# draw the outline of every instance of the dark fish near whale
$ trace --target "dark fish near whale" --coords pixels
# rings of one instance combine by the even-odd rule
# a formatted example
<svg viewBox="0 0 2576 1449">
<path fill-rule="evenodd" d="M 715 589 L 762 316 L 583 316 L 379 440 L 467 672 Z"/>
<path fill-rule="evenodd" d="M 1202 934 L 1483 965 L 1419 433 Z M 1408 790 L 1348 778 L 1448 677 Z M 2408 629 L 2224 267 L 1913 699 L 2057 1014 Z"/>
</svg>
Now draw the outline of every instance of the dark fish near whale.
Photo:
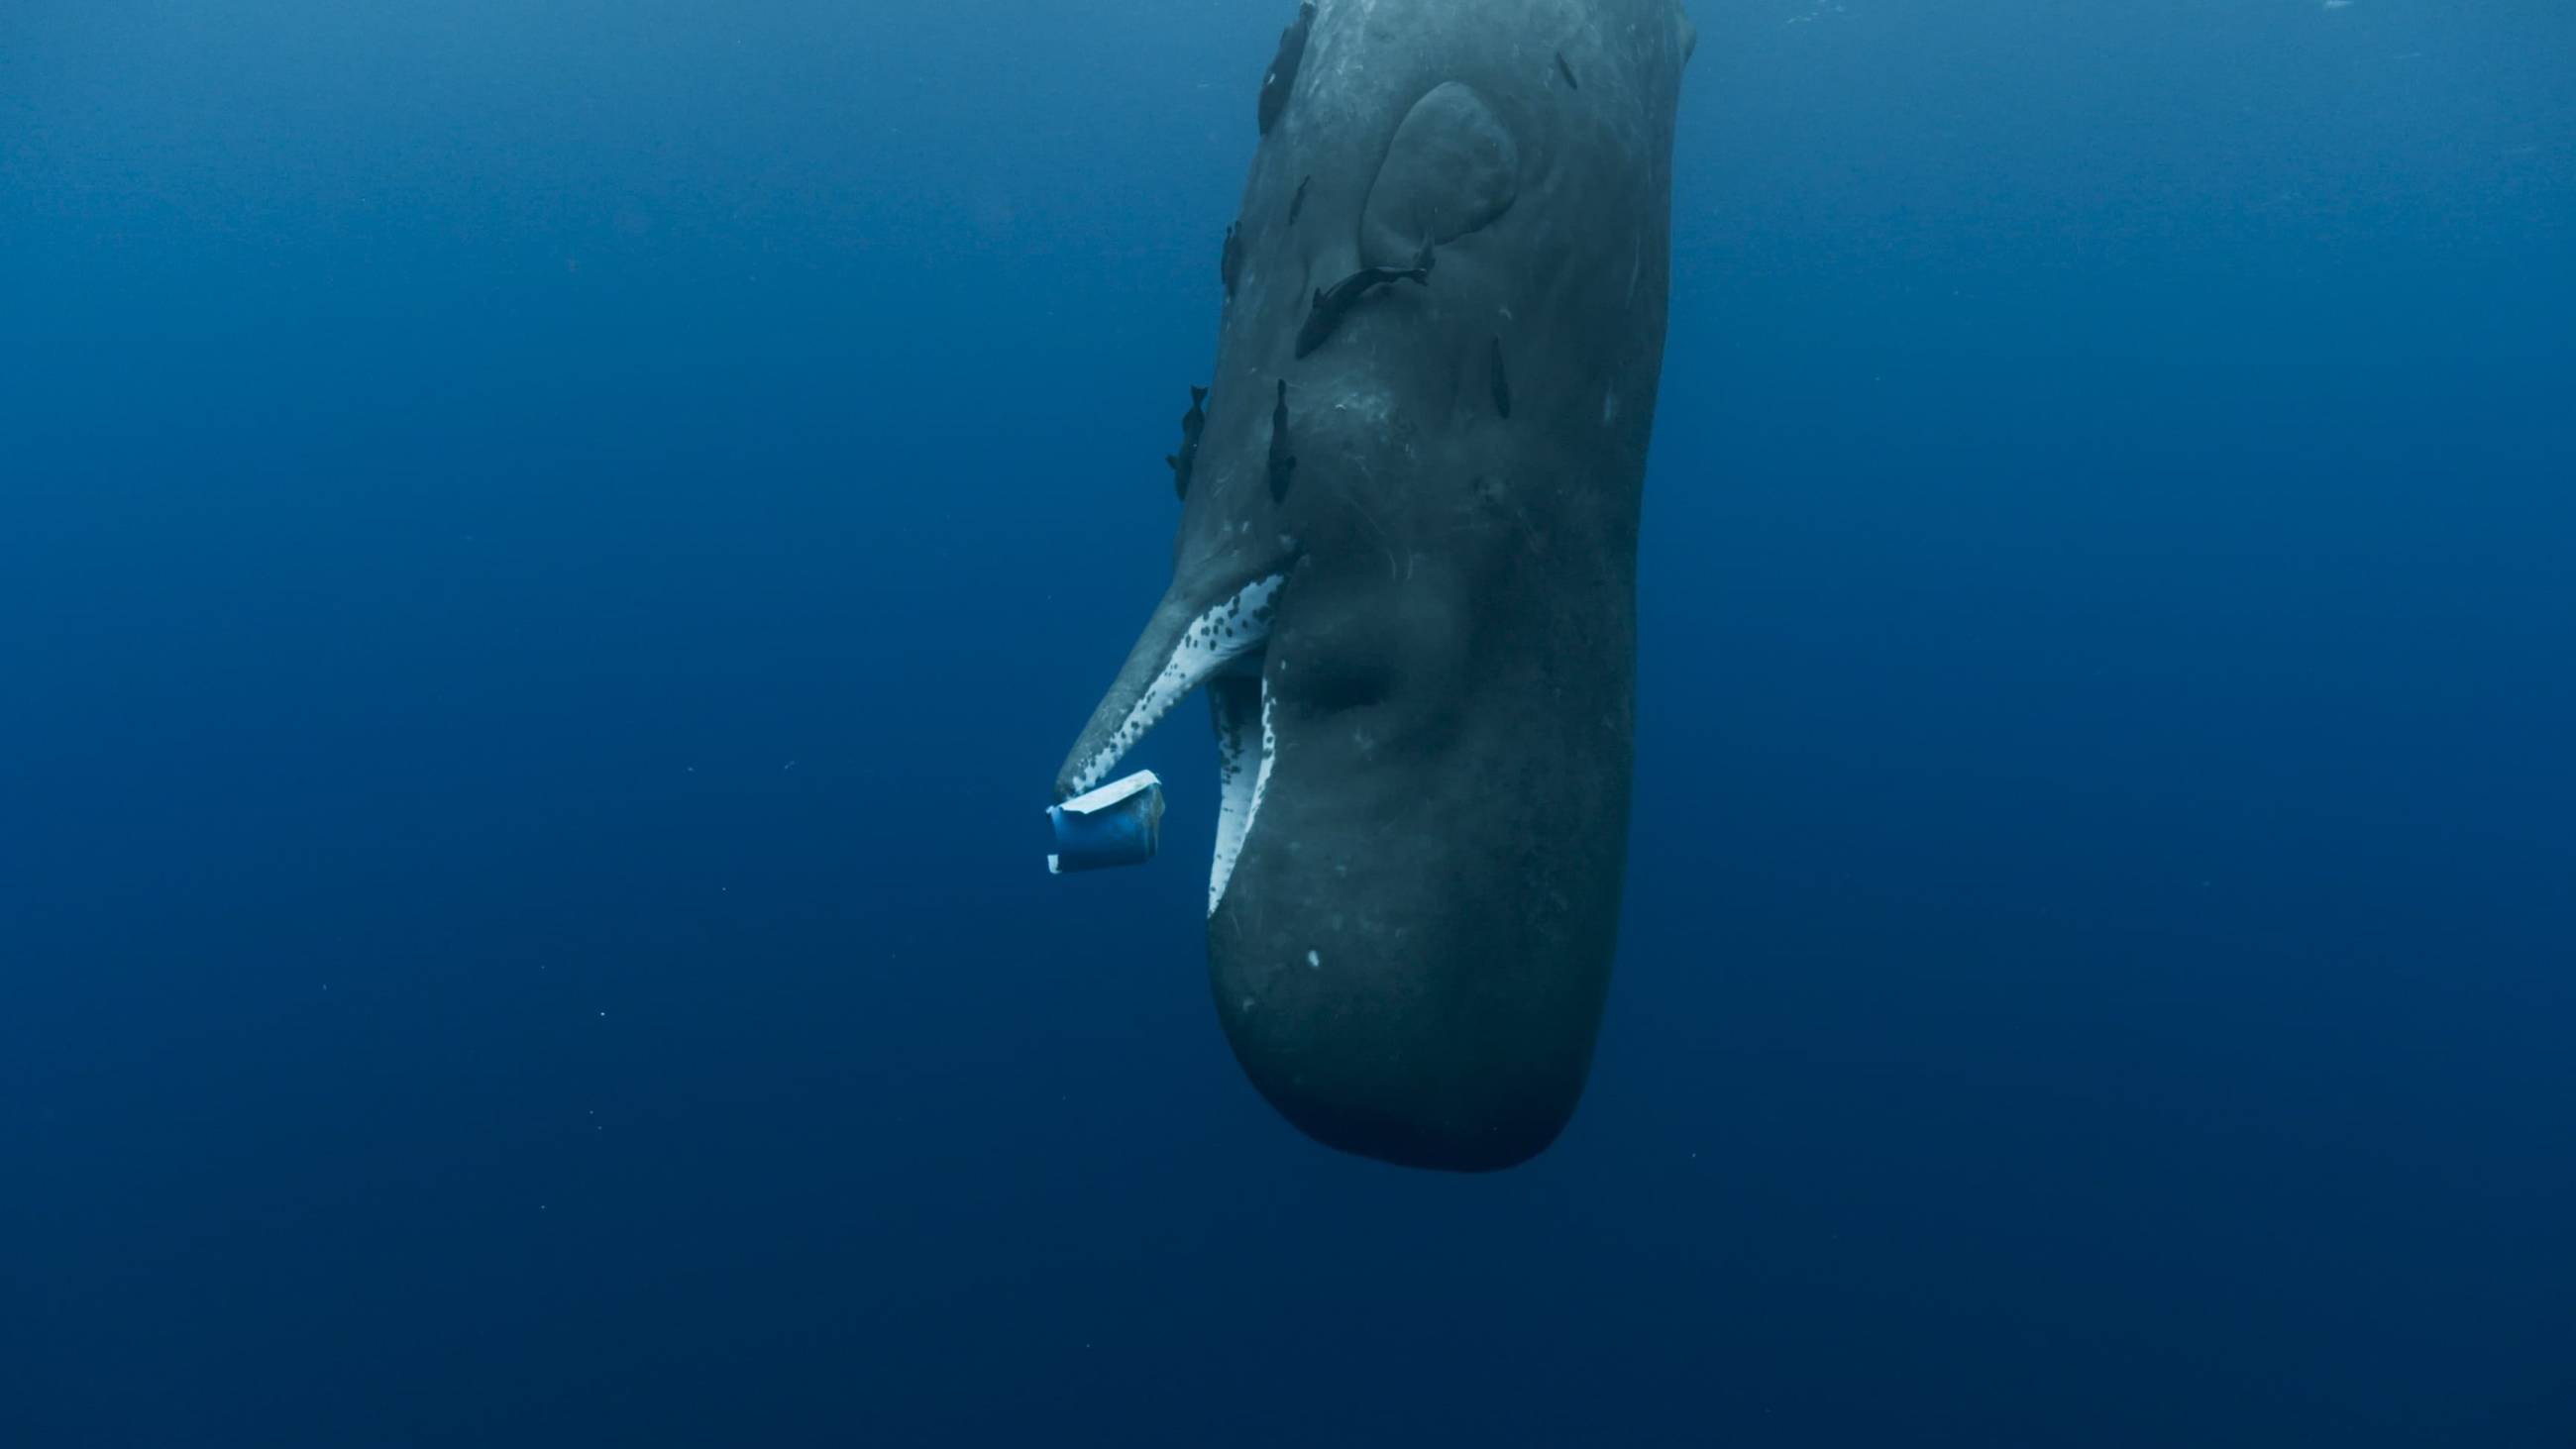
<svg viewBox="0 0 2576 1449">
<path fill-rule="evenodd" d="M 1346 314 L 1373 290 L 1402 280 L 1428 286 L 1433 266 L 1433 250 L 1425 245 L 1411 268 L 1364 267 L 1329 287 L 1317 291 L 1296 340 L 1295 356 L 1302 360 L 1329 339 Z"/>
</svg>

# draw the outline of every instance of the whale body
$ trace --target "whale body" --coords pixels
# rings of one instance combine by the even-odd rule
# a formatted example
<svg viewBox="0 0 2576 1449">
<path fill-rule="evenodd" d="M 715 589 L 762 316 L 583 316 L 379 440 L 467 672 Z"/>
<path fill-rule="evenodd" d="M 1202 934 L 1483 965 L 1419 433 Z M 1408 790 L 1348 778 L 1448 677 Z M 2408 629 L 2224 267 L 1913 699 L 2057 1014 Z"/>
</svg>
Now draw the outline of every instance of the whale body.
<svg viewBox="0 0 2576 1449">
<path fill-rule="evenodd" d="M 1209 978 L 1221 1024 L 1249 1080 L 1292 1123 L 1327 1145 L 1402 1165 L 1484 1171 L 1523 1162 L 1557 1138 L 1581 1097 L 1612 972 L 1630 793 L 1638 513 L 1666 329 L 1672 130 L 1693 30 L 1675 0 L 1314 0 L 1300 8 L 1261 87 L 1258 146 L 1227 252 L 1215 374 L 1196 433 L 1168 588 L 1056 776 L 1059 802 L 1103 784 L 1135 741 L 1194 691 L 1209 695 L 1219 745 L 1218 838 L 1208 892 Z M 1331 292 L 1347 278 L 1419 272 L 1404 285 Z M 1339 307 L 1322 336 L 1309 324 L 1321 294 Z"/>
</svg>

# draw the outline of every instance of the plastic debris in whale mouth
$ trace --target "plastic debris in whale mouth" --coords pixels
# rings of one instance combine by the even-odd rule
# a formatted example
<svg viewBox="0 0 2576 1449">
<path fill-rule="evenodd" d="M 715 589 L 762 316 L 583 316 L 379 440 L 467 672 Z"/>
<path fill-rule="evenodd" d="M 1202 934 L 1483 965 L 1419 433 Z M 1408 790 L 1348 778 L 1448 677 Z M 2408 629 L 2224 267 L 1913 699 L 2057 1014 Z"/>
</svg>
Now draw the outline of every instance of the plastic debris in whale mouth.
<svg viewBox="0 0 2576 1449">
<path fill-rule="evenodd" d="M 1158 776 L 1143 770 L 1047 809 L 1057 849 L 1047 857 L 1050 874 L 1061 874 L 1146 863 L 1155 856 L 1165 801 Z"/>
</svg>

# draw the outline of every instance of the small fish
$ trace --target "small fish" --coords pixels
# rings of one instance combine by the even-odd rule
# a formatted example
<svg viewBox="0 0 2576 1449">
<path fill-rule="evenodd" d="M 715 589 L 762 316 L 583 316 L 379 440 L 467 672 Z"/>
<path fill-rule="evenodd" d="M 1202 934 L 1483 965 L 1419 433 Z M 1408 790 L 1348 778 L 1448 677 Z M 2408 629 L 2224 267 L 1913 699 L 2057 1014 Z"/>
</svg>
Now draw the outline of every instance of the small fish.
<svg viewBox="0 0 2576 1449">
<path fill-rule="evenodd" d="M 1267 472 L 1269 493 L 1275 505 L 1284 501 L 1296 466 L 1296 460 L 1289 450 L 1287 398 L 1288 383 L 1280 378 L 1277 388 L 1269 446 Z"/>
<path fill-rule="evenodd" d="M 1406 279 L 1427 287 L 1433 264 L 1433 249 L 1425 244 L 1413 268 L 1366 267 L 1350 275 L 1328 288 L 1315 291 L 1309 314 L 1301 328 L 1295 344 L 1294 355 L 1301 360 L 1322 345 L 1338 327 L 1343 317 L 1375 288 Z"/>
<path fill-rule="evenodd" d="M 1189 389 L 1192 403 L 1181 421 L 1183 437 L 1178 454 L 1167 455 L 1165 461 L 1173 472 L 1177 498 L 1186 500 L 1206 419 L 1204 405 L 1209 391 L 1205 388 L 1193 385 Z"/>
<path fill-rule="evenodd" d="M 1569 87 L 1579 91 L 1580 87 L 1575 75 L 1562 51 L 1558 50 L 1554 53 L 1555 66 Z"/>
<path fill-rule="evenodd" d="M 1292 95 L 1317 8 L 1311 0 L 1304 0 L 1295 21 L 1282 33 L 1278 51 L 1262 82 L 1257 103 L 1257 119 L 1260 134 L 1266 136 L 1285 110 Z"/>
<path fill-rule="evenodd" d="M 1309 176 L 1302 179 L 1294 192 L 1288 214 L 1288 224 L 1292 227 L 1296 224 L 1313 178 Z"/>
<path fill-rule="evenodd" d="M 1229 224 L 1225 234 L 1221 255 L 1221 278 L 1226 298 L 1232 300 L 1241 268 L 1243 249 L 1238 224 Z"/>
</svg>

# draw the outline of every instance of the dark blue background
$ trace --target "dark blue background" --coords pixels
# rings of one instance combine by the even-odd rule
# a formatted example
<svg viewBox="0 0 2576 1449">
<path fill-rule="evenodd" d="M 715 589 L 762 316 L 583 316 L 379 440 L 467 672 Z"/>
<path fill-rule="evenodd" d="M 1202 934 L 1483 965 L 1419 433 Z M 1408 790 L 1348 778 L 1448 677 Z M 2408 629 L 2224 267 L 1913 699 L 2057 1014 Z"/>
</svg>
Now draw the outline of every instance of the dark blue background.
<svg viewBox="0 0 2576 1449">
<path fill-rule="evenodd" d="M 1194 711 L 1145 747 L 1177 805 L 1156 869 L 1058 882 L 1040 868 L 1044 782 L 1159 591 L 1174 510 L 1160 456 L 1213 344 L 1215 241 L 1236 202 L 1280 3 L 141 0 L 15 0 L 0 9 L 0 1444 L 39 1446 L 923 1443 L 2567 1446 L 2576 1432 L 2576 19 L 2559 0 L 2201 0 L 2110 8 L 2012 0 L 1704 0 L 1678 158 L 1673 331 L 1646 521 L 1637 817 L 1621 968 L 1590 1099 L 1557 1149 L 1499 1178 L 1413 1175 L 1326 1154 L 1275 1120 L 1233 1068 L 1206 1003 L 1199 933 L 1213 766 Z"/>
</svg>

